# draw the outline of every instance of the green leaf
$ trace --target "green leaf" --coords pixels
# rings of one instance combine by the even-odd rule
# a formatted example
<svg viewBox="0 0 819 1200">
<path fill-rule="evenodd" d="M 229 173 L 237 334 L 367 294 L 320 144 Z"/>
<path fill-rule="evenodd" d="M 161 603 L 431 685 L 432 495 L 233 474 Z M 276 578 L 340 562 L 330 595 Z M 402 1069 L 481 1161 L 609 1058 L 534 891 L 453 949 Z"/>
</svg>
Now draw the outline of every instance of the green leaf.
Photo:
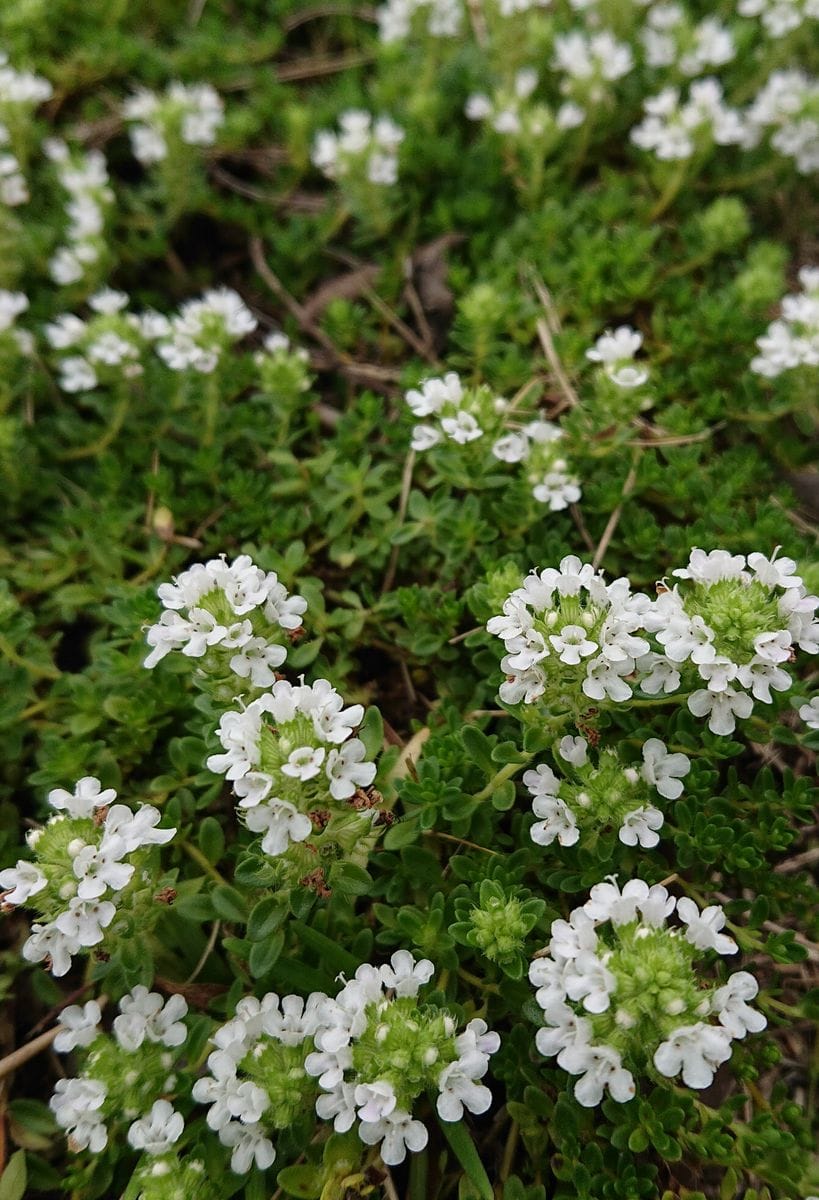
<svg viewBox="0 0 819 1200">
<path fill-rule="evenodd" d="M 252 910 L 249 916 L 247 926 L 247 937 L 252 941 L 260 941 L 268 938 L 278 930 L 286 918 L 287 914 L 287 909 L 276 896 L 268 896 L 259 901 Z"/>
<path fill-rule="evenodd" d="M 199 847 L 209 862 L 214 863 L 218 862 L 224 852 L 225 840 L 222 828 L 218 821 L 213 816 L 207 816 L 202 820 L 199 828 L 198 839 Z"/>
<path fill-rule="evenodd" d="M 290 926 L 306 945 L 318 953 L 323 966 L 327 966 L 336 971 L 342 971 L 346 974 L 354 973 L 360 964 L 355 958 L 340 946 L 338 942 L 300 921 L 293 921 Z"/>
<path fill-rule="evenodd" d="M 277 1183 L 287 1195 L 293 1197 L 297 1200 L 317 1200 L 320 1195 L 323 1183 L 323 1173 L 320 1167 L 301 1164 L 296 1164 L 284 1168 L 277 1174 Z"/>
<path fill-rule="evenodd" d="M 454 1153 L 482 1200 L 494 1200 L 494 1192 L 469 1130 L 464 1122 L 451 1123 L 439 1120 L 440 1128 Z"/>
<path fill-rule="evenodd" d="M 215 886 L 210 895 L 213 906 L 218 916 L 227 921 L 235 923 L 244 923 L 247 919 L 247 908 L 243 897 L 236 889 L 226 884 Z"/>
<path fill-rule="evenodd" d="M 369 707 L 366 712 L 364 718 L 356 736 L 364 743 L 367 759 L 375 759 L 384 747 L 384 734 L 383 721 L 380 711 L 375 707 Z"/>
<path fill-rule="evenodd" d="M 0 1179 L 0 1200 L 21 1200 L 25 1194 L 27 1185 L 26 1151 L 19 1149 L 11 1156 Z"/>
<path fill-rule="evenodd" d="M 254 942 L 249 952 L 248 963 L 251 974 L 256 978 L 260 978 L 267 974 L 272 969 L 280 955 L 284 945 L 284 933 L 280 931 L 264 940 Z"/>
</svg>

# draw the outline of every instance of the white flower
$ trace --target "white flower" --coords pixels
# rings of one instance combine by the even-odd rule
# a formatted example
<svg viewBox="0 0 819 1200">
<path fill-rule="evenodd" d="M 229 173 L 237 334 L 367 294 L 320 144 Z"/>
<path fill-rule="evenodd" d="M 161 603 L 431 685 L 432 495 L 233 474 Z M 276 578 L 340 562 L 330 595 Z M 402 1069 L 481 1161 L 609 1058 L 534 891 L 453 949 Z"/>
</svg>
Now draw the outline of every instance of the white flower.
<svg viewBox="0 0 819 1200">
<path fill-rule="evenodd" d="M 376 772 L 376 764 L 371 762 L 364 762 L 366 751 L 364 744 L 360 739 L 351 738 L 338 749 L 330 749 L 326 765 L 326 774 L 330 784 L 330 792 L 334 799 L 343 800 L 352 797 L 358 788 L 368 787 L 373 782 Z"/>
<path fill-rule="evenodd" d="M 288 776 L 305 782 L 316 777 L 319 773 L 327 751 L 322 747 L 315 748 L 306 745 L 293 750 L 281 768 L 282 773 Z"/>
<path fill-rule="evenodd" d="M 596 955 L 589 951 L 581 951 L 566 968 L 565 979 L 566 994 L 570 999 L 582 1002 L 585 1009 L 589 1012 L 597 1014 L 608 1010 L 611 996 L 616 989 L 616 980 Z"/>
<path fill-rule="evenodd" d="M 587 752 L 588 748 L 588 741 L 581 736 L 565 735 L 560 742 L 558 752 L 561 758 L 576 768 L 584 766 L 588 760 Z"/>
<path fill-rule="evenodd" d="M 612 880 L 599 883 L 592 887 L 589 900 L 584 905 L 582 911 L 595 922 L 611 921 L 614 926 L 629 924 L 636 920 L 655 890 L 642 880 L 636 879 L 627 881 L 621 892 L 616 882 Z M 665 900 L 667 892 L 662 888 L 663 896 L 658 898 Z M 675 905 L 672 899 L 671 911 Z"/>
<path fill-rule="evenodd" d="M 634 1096 L 636 1091 L 632 1074 L 622 1066 L 620 1055 L 612 1048 L 606 1045 L 575 1044 L 568 1046 L 561 1051 L 559 1058 L 560 1065 L 571 1074 L 581 1076 L 574 1088 L 574 1096 L 583 1107 L 594 1107 L 600 1103 L 606 1087 L 614 1100 L 625 1103 Z"/>
<path fill-rule="evenodd" d="M 819 695 L 801 706 L 798 711 L 800 717 L 810 729 L 819 729 Z"/>
<path fill-rule="evenodd" d="M 172 840 L 176 833 L 176 828 L 156 828 L 163 815 L 152 805 L 143 804 L 134 812 L 125 805 L 117 804 L 109 808 L 104 824 L 105 835 L 103 841 L 104 846 L 109 837 L 115 837 L 123 842 L 126 855 L 147 845 L 163 845 Z"/>
<path fill-rule="evenodd" d="M 58 916 L 54 923 L 62 934 L 75 941 L 81 946 L 88 947 L 97 945 L 104 939 L 104 930 L 113 920 L 116 913 L 115 905 L 109 901 L 95 899 L 83 900 L 75 896 L 69 902 L 69 908 Z"/>
<path fill-rule="evenodd" d="M 749 1032 L 754 1033 L 760 1032 L 768 1025 L 765 1016 L 757 1010 L 750 1007 L 746 1002 L 757 997 L 759 988 L 756 980 L 749 972 L 741 971 L 731 975 L 726 984 L 715 992 L 712 1001 L 712 1010 L 717 1013 L 719 1022 L 727 1031 L 731 1037 L 741 1039 Z"/>
<path fill-rule="evenodd" d="M 219 1139 L 222 1144 L 232 1148 L 231 1169 L 235 1174 L 244 1174 L 250 1171 L 254 1165 L 260 1171 L 266 1171 L 275 1162 L 276 1154 L 272 1142 L 265 1136 L 263 1128 L 257 1123 L 245 1124 L 235 1120 L 219 1129 Z"/>
<path fill-rule="evenodd" d="M 97 1038 L 99 1024 L 101 1020 L 101 1010 L 97 1001 L 92 1000 L 81 1006 L 72 1004 L 61 1010 L 58 1016 L 58 1023 L 61 1028 L 54 1040 L 54 1048 L 60 1053 L 67 1053 L 76 1048 L 89 1046 Z"/>
<path fill-rule="evenodd" d="M 651 848 L 657 845 L 659 841 L 658 831 L 664 825 L 664 814 L 659 810 L 650 806 L 642 806 L 625 814 L 618 834 L 619 840 L 626 845 L 633 846 L 638 844 L 643 848 Z"/>
<path fill-rule="evenodd" d="M 413 1119 L 410 1113 L 395 1109 L 389 1116 L 375 1123 L 364 1122 L 359 1127 L 359 1136 L 366 1145 L 374 1145 L 380 1142 L 380 1152 L 383 1162 L 388 1166 L 394 1166 L 404 1161 L 407 1149 L 417 1153 L 427 1145 L 428 1135 L 426 1128 L 420 1121 Z"/>
<path fill-rule="evenodd" d="M 559 797 L 548 796 L 535 796 L 532 805 L 533 812 L 540 819 L 530 827 L 530 836 L 534 842 L 541 845 L 550 845 L 556 838 L 561 846 L 571 846 L 578 842 L 580 835 L 575 815 Z"/>
<path fill-rule="evenodd" d="M 181 995 L 173 995 L 165 1002 L 160 994 L 152 992 L 142 985 L 138 985 L 120 1000 L 120 1014 L 114 1020 L 113 1031 L 117 1041 L 125 1049 L 132 1052 L 137 1050 L 144 1041 L 175 1047 L 183 1044 L 187 1036 L 187 1030 L 182 1020 L 189 1008 Z"/>
<path fill-rule="evenodd" d="M 737 953 L 737 946 L 732 938 L 719 932 L 725 924 L 726 918 L 722 907 L 718 905 L 708 906 L 700 912 L 696 904 L 690 898 L 684 897 L 677 900 L 677 912 L 680 918 L 687 926 L 685 933 L 686 940 L 700 950 L 713 950 L 722 955 Z"/>
<path fill-rule="evenodd" d="M 652 738 L 645 742 L 642 749 L 643 759 L 642 774 L 645 780 L 654 787 L 660 795 L 667 799 L 677 799 L 682 793 L 683 787 L 680 781 L 689 772 L 691 764 L 687 756 L 681 753 L 669 753 L 665 744 L 660 739 Z"/>
<path fill-rule="evenodd" d="M 22 860 L 18 860 L 17 865 L 0 871 L 0 889 L 3 893 L 2 898 L 3 903 L 17 906 L 23 904 L 32 896 L 36 895 L 46 887 L 48 880 L 39 867 L 32 863 Z"/>
<path fill-rule="evenodd" d="M 78 1150 L 88 1149 L 95 1154 L 101 1153 L 107 1143 L 107 1130 L 98 1113 L 106 1099 L 107 1093 L 105 1086 L 98 1080 L 83 1078 L 58 1079 L 49 1104 L 58 1125 L 68 1131 L 73 1145 Z"/>
<path fill-rule="evenodd" d="M 390 964 L 380 966 L 380 976 L 385 986 L 395 992 L 398 997 L 416 997 L 419 989 L 431 979 L 434 973 L 434 965 L 429 959 L 421 959 L 416 962 L 411 953 L 405 950 L 398 950 L 392 954 Z"/>
<path fill-rule="evenodd" d="M 451 1122 L 461 1120 L 465 1109 L 470 1112 L 480 1114 L 487 1111 L 493 1101 L 490 1089 L 474 1080 L 483 1076 L 487 1070 L 488 1062 L 484 1055 L 474 1054 L 452 1061 L 441 1073 L 437 1082 L 439 1093 L 436 1102 L 437 1112 L 443 1120 Z"/>
<path fill-rule="evenodd" d="M 730 1035 L 722 1028 L 699 1023 L 678 1029 L 656 1049 L 653 1060 L 655 1066 L 665 1077 L 673 1077 L 682 1072 L 683 1082 L 689 1087 L 701 1089 L 711 1085 L 717 1067 L 730 1058 Z"/>
<path fill-rule="evenodd" d="M 396 1107 L 396 1098 L 394 1090 L 391 1084 L 385 1081 L 377 1081 L 371 1084 L 359 1084 L 355 1086 L 354 1097 L 359 1120 L 366 1122 L 375 1123 L 388 1116 Z"/>
<path fill-rule="evenodd" d="M 688 699 L 688 707 L 693 714 L 700 717 L 709 716 L 709 728 L 713 733 L 724 736 L 730 735 L 736 728 L 736 717 L 747 718 L 752 713 L 753 705 L 752 698 L 745 693 L 727 689 L 718 693 L 707 689 L 699 690 L 690 695 Z"/>
<path fill-rule="evenodd" d="M 92 817 L 96 808 L 110 805 L 116 798 L 117 792 L 113 789 L 103 789 L 99 780 L 93 777 L 83 777 L 77 782 L 73 794 L 61 788 L 54 789 L 48 793 L 48 803 L 57 810 L 66 812 L 69 817 L 75 819 Z"/>
<path fill-rule="evenodd" d="M 587 675 L 581 688 L 589 698 L 600 701 L 607 698 L 616 702 L 623 702 L 632 696 L 632 689 L 622 676 L 631 672 L 631 662 L 619 663 L 609 662 L 603 655 L 590 661 Z"/>
<path fill-rule="evenodd" d="M 184 1120 L 181 1114 L 175 1111 L 167 1100 L 159 1099 L 153 1104 L 149 1113 L 131 1124 L 127 1132 L 127 1141 L 133 1148 L 154 1156 L 164 1153 L 179 1140 L 184 1129 Z"/>
<path fill-rule="evenodd" d="M 80 943 L 76 936 L 62 932 L 55 923 L 45 924 L 34 922 L 31 927 L 31 934 L 22 947 L 22 956 L 27 962 L 37 963 L 50 958 L 52 974 L 56 977 L 64 976 L 71 967 L 72 956 L 80 950 Z"/>
<path fill-rule="evenodd" d="M 312 824 L 309 817 L 301 813 L 290 803 L 280 799 L 269 798 L 258 805 L 247 810 L 245 819 L 248 829 L 256 833 L 262 833 L 261 848 L 263 852 L 271 856 L 277 856 L 284 853 L 290 844 L 304 841 L 312 833 Z"/>
<path fill-rule="evenodd" d="M 103 895 L 109 887 L 113 892 L 123 889 L 130 881 L 135 870 L 134 866 L 120 861 L 126 851 L 125 843 L 119 837 L 108 835 L 100 845 L 85 845 L 73 858 L 72 866 L 74 874 L 79 881 L 77 895 L 80 900 L 93 900 Z"/>
<path fill-rule="evenodd" d="M 597 643 L 588 639 L 585 629 L 579 625 L 568 624 L 563 627 L 558 635 L 550 635 L 549 640 L 561 661 L 572 666 L 579 664 L 582 658 L 588 657 L 596 652 L 599 648 Z"/>
</svg>

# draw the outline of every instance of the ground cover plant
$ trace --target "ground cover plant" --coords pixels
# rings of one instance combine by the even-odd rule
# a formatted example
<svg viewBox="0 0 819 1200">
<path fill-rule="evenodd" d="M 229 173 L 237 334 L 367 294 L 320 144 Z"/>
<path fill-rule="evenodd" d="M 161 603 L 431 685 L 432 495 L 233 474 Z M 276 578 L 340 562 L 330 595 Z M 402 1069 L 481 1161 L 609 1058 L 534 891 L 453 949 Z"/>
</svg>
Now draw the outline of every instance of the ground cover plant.
<svg viewBox="0 0 819 1200">
<path fill-rule="evenodd" d="M 819 1195 L 815 754 L 819 746 L 816 383 L 819 378 L 819 6 L 807 0 L 390 0 L 374 5 L 288 0 L 24 0 L 0 7 L 0 469 L 3 501 L 0 667 L 2 949 L 0 953 L 0 1198 L 513 1200 L 800 1199 Z"/>
</svg>

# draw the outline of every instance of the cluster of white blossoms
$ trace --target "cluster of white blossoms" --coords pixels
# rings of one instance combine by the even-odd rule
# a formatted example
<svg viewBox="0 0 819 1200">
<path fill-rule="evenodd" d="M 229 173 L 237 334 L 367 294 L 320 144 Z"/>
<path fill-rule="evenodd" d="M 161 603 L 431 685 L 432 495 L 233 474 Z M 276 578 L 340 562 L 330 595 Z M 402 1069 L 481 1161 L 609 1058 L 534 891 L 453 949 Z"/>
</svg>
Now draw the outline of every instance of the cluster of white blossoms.
<svg viewBox="0 0 819 1200">
<path fill-rule="evenodd" d="M 800 706 L 798 712 L 800 717 L 809 728 L 813 730 L 819 730 L 819 696 L 815 696 L 809 701 Z"/>
<path fill-rule="evenodd" d="M 610 90 L 607 85 L 629 74 L 635 65 L 630 46 L 620 41 L 608 29 L 588 34 L 577 29 L 555 37 L 553 67 L 565 75 L 560 84 L 560 90 L 574 106 L 575 115 L 581 114 L 604 101 Z"/>
<path fill-rule="evenodd" d="M 427 1128 L 412 1116 L 413 1101 L 426 1090 L 437 1093 L 436 1107 L 443 1121 L 460 1121 L 464 1111 L 483 1113 L 491 1104 L 491 1092 L 480 1083 L 501 1040 L 479 1019 L 472 1020 L 459 1034 L 455 1020 L 446 1012 L 418 1002 L 418 992 L 433 977 L 433 964 L 400 949 L 381 968 L 364 963 L 334 997 L 314 992 L 308 997 L 269 995 L 240 1001 L 231 1020 L 215 1032 L 208 1062 L 209 1074 L 194 1085 L 193 1098 L 209 1106 L 206 1123 L 232 1151 L 231 1168 L 238 1173 L 267 1168 L 275 1161 L 274 1135 L 290 1126 L 311 1107 L 340 1133 L 355 1126 L 365 1145 L 378 1145 L 384 1162 L 390 1166 L 403 1162 L 407 1150 L 420 1151 L 428 1142 Z"/>
<path fill-rule="evenodd" d="M 721 84 L 715 78 L 706 78 L 690 83 L 687 100 L 682 101 L 679 89 L 670 86 L 644 101 L 645 116 L 641 123 L 632 129 L 630 136 L 633 143 L 641 149 L 655 154 L 658 159 L 665 161 L 686 160 L 715 146 L 738 145 L 746 147 L 754 143 L 753 133 L 741 112 L 725 104 Z"/>
<path fill-rule="evenodd" d="M 366 761 L 366 747 L 353 733 L 365 714 L 362 705 L 344 706 L 343 699 L 327 680 L 320 679 L 311 684 L 293 685 L 281 678 L 270 690 L 244 708 L 222 714 L 217 735 L 225 752 L 209 756 L 206 764 L 211 771 L 227 776 L 239 801 L 240 813 L 251 832 L 262 834 L 261 847 L 266 854 L 278 857 L 293 843 L 302 842 L 313 833 L 314 820 L 320 829 L 335 829 L 334 814 L 342 819 L 351 811 L 359 818 L 355 802 L 361 790 L 372 785 L 376 772 L 375 763 Z M 378 813 L 365 803 L 360 817 L 370 826 Z"/>
<path fill-rule="evenodd" d="M 804 366 L 819 367 L 819 267 L 804 267 L 798 272 L 802 290 L 799 294 L 785 296 L 782 301 L 780 318 L 770 324 L 766 332 L 756 342 L 759 352 L 750 362 L 752 372 L 770 378 L 775 378 L 784 372 Z"/>
<path fill-rule="evenodd" d="M 215 142 L 217 133 L 224 120 L 224 107 L 221 97 L 210 84 L 186 85 L 173 81 L 161 95 L 142 88 L 124 102 L 122 112 L 130 126 L 129 130 L 134 156 L 146 166 L 164 160 L 182 145 L 193 146 L 210 146 Z"/>
<path fill-rule="evenodd" d="M 642 344 L 643 339 L 640 333 L 628 326 L 621 326 L 613 331 L 607 330 L 586 353 L 586 358 L 593 362 L 600 363 L 606 377 L 620 389 L 637 389 L 647 382 L 649 375 L 648 369 L 641 363 L 635 363 L 634 359 Z"/>
<path fill-rule="evenodd" d="M 326 177 L 333 180 L 350 179 L 376 185 L 394 185 L 398 178 L 398 148 L 404 138 L 404 131 L 390 118 L 385 116 L 375 117 L 363 110 L 347 110 L 339 116 L 339 134 L 324 129 L 316 135 L 311 152 L 311 161 Z"/>
<path fill-rule="evenodd" d="M 463 0 L 387 0 L 376 11 L 380 40 L 387 44 L 405 40 L 414 31 L 438 38 L 456 37 L 461 31 L 464 20 Z"/>
<path fill-rule="evenodd" d="M 56 812 L 44 826 L 28 833 L 27 842 L 35 857 L 34 861 L 23 860 L 0 872 L 3 905 L 12 906 L 27 905 L 39 915 L 21 952 L 27 962 L 48 961 L 54 976 L 66 975 L 75 954 L 100 944 L 126 898 L 132 910 L 136 901 L 152 903 L 154 874 L 150 869 L 147 853 L 153 847 L 168 843 L 177 830 L 158 827 L 162 814 L 152 805 L 141 804 L 136 810 L 116 802 L 116 790 L 102 788 L 98 779 L 86 776 L 78 781 L 73 792 L 60 788 L 51 791 L 47 799 Z"/>
<path fill-rule="evenodd" d="M 654 4 L 647 10 L 646 23 L 640 34 L 647 64 L 655 68 L 675 67 L 685 76 L 696 76 L 732 61 L 737 52 L 731 31 L 715 17 L 706 17 L 697 24 L 692 24 L 683 6 L 673 0 L 669 3 Z"/>
<path fill-rule="evenodd" d="M 404 397 L 414 416 L 428 419 L 413 428 L 411 447 L 417 451 L 426 451 L 449 442 L 462 446 L 482 439 L 494 460 L 511 464 L 522 464 L 536 500 L 549 505 L 550 511 L 560 511 L 580 498 L 581 491 L 578 479 L 571 471 L 559 445 L 563 437 L 562 430 L 555 424 L 542 418 L 516 423 L 513 404 L 496 394 L 486 385 L 465 386 L 456 372 L 448 372 L 444 377 L 426 379 L 419 388 L 408 391 Z"/>
<path fill-rule="evenodd" d="M 152 650 L 143 663 L 151 669 L 170 652 L 180 650 L 185 656 L 199 660 L 201 671 L 218 677 L 231 676 L 233 689 L 238 686 L 237 677 L 253 688 L 266 688 L 276 681 L 276 670 L 287 659 L 286 643 L 298 635 L 307 606 L 306 600 L 298 594 L 289 594 L 274 571 L 265 572 L 254 564 L 248 555 L 240 555 L 229 564 L 224 556 L 194 565 L 156 589 L 164 608 L 159 621 L 147 630 L 146 639 Z"/>
<path fill-rule="evenodd" d="M 184 302 L 177 314 L 170 319 L 158 342 L 157 351 L 164 363 L 172 370 L 183 371 L 190 369 L 201 374 L 213 374 L 229 347 L 256 329 L 258 322 L 235 290 L 225 287 L 206 290 L 202 297 Z"/>
<path fill-rule="evenodd" d="M 34 109 L 53 95 L 53 88 L 49 81 L 29 71 L 20 71 L 11 66 L 5 53 L 0 50 L 0 203 L 9 207 L 15 207 L 27 203 L 30 198 L 29 188 L 18 157 L 25 152 L 25 146 L 17 147 L 19 131 L 28 129 Z"/>
<path fill-rule="evenodd" d="M 533 799 L 532 810 L 538 819 L 530 830 L 531 839 L 539 845 L 551 845 L 556 839 L 562 847 L 575 845 L 583 836 L 587 842 L 607 828 L 615 828 L 622 844 L 650 848 L 657 845 L 665 816 L 654 802 L 654 792 L 667 799 L 676 799 L 683 793 L 682 779 L 690 769 L 690 760 L 682 753 L 670 753 L 662 740 L 651 738 L 642 747 L 643 762 L 638 766 L 623 764 L 615 750 L 606 749 L 599 752 L 596 763 L 591 759 L 586 738 L 567 735 L 560 742 L 556 753 L 563 763 L 563 778 L 559 779 L 548 765 L 542 764 L 524 774 L 523 782 Z"/>
<path fill-rule="evenodd" d="M 803 174 L 812 174 L 819 169 L 819 80 L 798 69 L 774 71 L 748 109 L 748 123 L 756 138 L 769 135 L 771 146 L 783 156 L 793 159 L 799 172 Z"/>
<path fill-rule="evenodd" d="M 578 1078 L 573 1092 L 581 1106 L 595 1107 L 607 1092 L 615 1102 L 628 1102 L 636 1093 L 635 1077 L 643 1074 L 673 1078 L 680 1074 L 686 1086 L 700 1089 L 710 1085 L 719 1066 L 731 1057 L 731 1041 L 764 1029 L 766 1018 L 748 1003 L 758 994 L 757 981 L 745 970 L 730 975 L 725 983 L 706 983 L 694 966 L 711 952 L 727 956 L 736 952 L 736 943 L 722 931 L 726 916 L 718 904 L 701 910 L 690 898 L 674 899 L 663 886 L 634 879 L 620 889 L 614 879 L 594 886 L 586 903 L 572 912 L 569 919 L 553 921 L 547 955 L 533 959 L 529 973 L 545 1023 L 536 1035 L 536 1047 L 545 1057 L 557 1056 L 557 1065 Z M 675 915 L 679 924 L 668 924 Z"/>
<path fill-rule="evenodd" d="M 10 208 L 19 206 L 28 202 L 30 198 L 29 188 L 18 159 L 12 151 L 4 148 L 9 144 L 9 133 L 7 127 L 0 122 L 0 203 Z"/>
<path fill-rule="evenodd" d="M 585 116 L 584 110 L 570 101 L 563 102 L 554 113 L 548 106 L 538 103 L 527 103 L 538 85 L 538 73 L 530 67 L 517 71 L 510 86 L 499 88 L 491 97 L 483 93 L 474 93 L 467 100 L 465 114 L 469 120 L 486 121 L 495 132 L 511 138 L 520 137 L 524 144 L 532 140 L 536 141 L 543 150 L 544 141 L 554 141 L 560 133 L 581 124 Z"/>
<path fill-rule="evenodd" d="M 153 1157 L 167 1152 L 179 1139 L 184 1129 L 184 1118 L 165 1097 L 176 1088 L 175 1066 L 188 1032 L 183 1020 L 189 1008 L 182 995 L 172 995 L 168 1000 L 140 985 L 122 997 L 110 1036 L 99 1028 L 101 1013 L 96 1001 L 63 1009 L 58 1020 L 61 1027 L 54 1044 L 58 1052 L 85 1051 L 82 1074 L 58 1080 L 50 1104 L 56 1122 L 68 1134 L 69 1148 L 75 1152 L 86 1149 L 98 1154 L 107 1146 L 111 1132 L 127 1120 L 126 1140 L 133 1149 Z"/>
<path fill-rule="evenodd" d="M 806 20 L 819 20 L 819 0 L 739 0 L 736 11 L 743 17 L 759 17 L 764 30 L 771 38 L 781 38 L 801 27 Z"/>
<path fill-rule="evenodd" d="M 34 348 L 34 340 L 29 331 L 14 327 L 18 317 L 29 308 L 29 301 L 24 293 L 0 289 L 0 347 L 4 344 L 8 345 L 9 340 L 15 350 L 24 355 L 30 355 Z"/>
<path fill-rule="evenodd" d="M 648 640 L 638 635 L 650 599 L 640 593 L 632 594 L 629 581 L 624 577 L 607 584 L 602 574 L 575 556 L 564 557 L 559 567 L 533 571 L 503 603 L 503 614 L 489 619 L 486 630 L 502 639 L 507 651 L 500 664 L 507 677 L 500 687 L 500 698 L 508 704 L 544 702 L 549 707 L 557 705 L 556 711 L 563 711 L 569 698 L 588 707 L 588 700 L 623 702 L 632 697 L 632 682 L 627 678 L 635 672 L 637 660 L 650 651 Z"/>
<path fill-rule="evenodd" d="M 457 373 L 449 372 L 443 377 L 426 379 L 418 389 L 410 389 L 405 395 L 406 402 L 416 418 L 434 418 L 414 427 L 411 445 L 415 451 L 424 451 L 448 441 L 463 445 L 500 431 L 504 416 L 509 408 L 509 402 L 493 393 L 487 386 L 465 387 Z"/>
<path fill-rule="evenodd" d="M 59 182 L 68 195 L 66 210 L 68 225 L 66 231 L 67 245 L 59 247 L 50 259 L 49 270 L 52 280 L 61 285 L 68 285 L 81 281 L 100 260 L 105 247 L 104 235 L 106 218 L 115 198 L 110 187 L 105 157 L 100 150 L 81 151 L 70 147 L 63 141 L 52 137 L 43 144 L 44 155 L 54 164 Z"/>
<path fill-rule="evenodd" d="M 684 672 L 686 688 L 693 687 L 687 701 L 691 713 L 707 719 L 710 731 L 723 736 L 734 732 L 737 717 L 749 717 L 755 700 L 771 704 L 771 690 L 783 692 L 792 686 L 792 678 L 783 665 L 792 660 L 797 647 L 810 654 L 819 653 L 818 597 L 808 594 L 792 559 L 753 553 L 746 556 L 719 549 L 706 552 L 693 548 L 687 567 L 672 571 L 678 582 L 671 589 L 665 588 L 643 616 L 643 628 L 652 633 L 663 650 L 668 674 L 676 675 L 677 687 Z M 676 683 L 672 676 L 665 691 Z"/>
<path fill-rule="evenodd" d="M 116 386 L 139 377 L 144 373 L 143 359 L 156 331 L 156 322 L 165 320 L 159 314 L 149 313 L 139 315 L 126 311 L 130 299 L 125 293 L 105 287 L 87 300 L 93 315 L 85 320 L 73 314 L 62 314 L 45 327 L 46 341 L 59 354 L 60 386 L 67 393 L 89 392 L 99 386 Z"/>
</svg>

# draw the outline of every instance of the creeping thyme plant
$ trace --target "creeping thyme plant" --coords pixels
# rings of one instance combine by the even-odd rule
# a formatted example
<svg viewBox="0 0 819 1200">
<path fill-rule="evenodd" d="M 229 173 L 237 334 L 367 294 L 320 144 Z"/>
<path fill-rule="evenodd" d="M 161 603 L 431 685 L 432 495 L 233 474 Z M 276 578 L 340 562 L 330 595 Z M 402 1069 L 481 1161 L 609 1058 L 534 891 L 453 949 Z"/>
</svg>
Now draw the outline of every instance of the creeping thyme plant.
<svg viewBox="0 0 819 1200">
<path fill-rule="evenodd" d="M 0 1200 L 266 1200 L 805 1200 L 819 1195 L 817 1021 L 819 1010 L 815 758 L 819 745 L 819 507 L 815 452 L 819 427 L 819 5 L 813 0 L 384 0 L 372 4 L 31 0 L 0 5 L 0 489 L 4 513 L 0 593 L 0 992 Z"/>
</svg>

